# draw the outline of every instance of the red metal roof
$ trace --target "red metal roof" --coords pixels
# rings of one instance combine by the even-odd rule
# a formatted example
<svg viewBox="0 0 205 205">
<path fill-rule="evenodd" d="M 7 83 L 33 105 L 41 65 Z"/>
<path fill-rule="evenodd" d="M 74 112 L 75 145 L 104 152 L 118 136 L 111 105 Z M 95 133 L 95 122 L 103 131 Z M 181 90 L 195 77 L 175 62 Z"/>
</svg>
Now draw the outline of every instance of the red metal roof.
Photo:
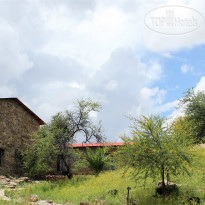
<svg viewBox="0 0 205 205">
<path fill-rule="evenodd" d="M 10 100 L 14 100 L 18 103 L 28 112 L 38 121 L 40 125 L 47 124 L 41 119 L 32 111 L 24 104 L 17 98 L 15 97 L 11 97 L 13 98 L 0 98 L 0 100 L 3 99 Z"/>
<path fill-rule="evenodd" d="M 84 143 L 72 144 L 73 147 L 98 147 L 113 146 L 120 146 L 124 145 L 124 142 L 114 142 L 112 143 Z"/>
</svg>

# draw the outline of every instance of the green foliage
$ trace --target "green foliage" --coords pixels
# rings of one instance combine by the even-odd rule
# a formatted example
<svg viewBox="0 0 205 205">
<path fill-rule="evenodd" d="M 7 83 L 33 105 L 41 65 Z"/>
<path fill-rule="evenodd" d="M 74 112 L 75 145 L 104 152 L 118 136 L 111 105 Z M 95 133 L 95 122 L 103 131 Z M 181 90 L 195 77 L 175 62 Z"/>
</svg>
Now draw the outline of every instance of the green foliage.
<svg viewBox="0 0 205 205">
<path fill-rule="evenodd" d="M 204 163 L 195 169 L 189 168 L 192 173 L 191 177 L 180 174 L 176 176 L 173 176 L 172 181 L 182 185 L 179 187 L 180 191 L 178 196 L 154 197 L 152 196 L 155 194 L 154 189 L 157 181 L 153 182 L 152 178 L 147 178 L 145 186 L 143 185 L 144 181 L 139 179 L 137 185 L 133 179 L 134 178 L 129 177 L 129 172 L 133 171 L 130 169 L 122 178 L 123 170 L 108 171 L 101 174 L 97 177 L 89 175 L 87 176 L 74 176 L 73 179 L 53 182 L 44 182 L 36 184 L 24 184 L 24 190 L 17 189 L 17 190 L 6 191 L 6 195 L 11 197 L 14 196 L 17 200 L 21 196 L 24 200 L 29 198 L 29 196 L 35 194 L 42 200 L 52 200 L 60 204 L 67 203 L 75 205 L 80 204 L 80 201 L 86 202 L 90 204 L 95 204 L 94 200 L 98 201 L 98 204 L 102 204 L 108 205 L 112 204 L 116 205 L 121 204 L 126 204 L 127 186 L 131 187 L 130 194 L 130 198 L 143 205 L 177 205 L 181 204 L 188 205 L 188 198 L 195 196 L 200 197 L 201 201 L 201 205 L 205 205 L 204 190 L 204 173 Z M 205 151 L 204 147 L 196 150 L 198 158 L 204 159 Z M 107 193 L 114 189 L 118 190 L 118 193 L 115 197 Z M 25 202 L 24 204 L 29 204 L 29 201 Z M 15 201 L 13 204 L 17 204 Z"/>
<path fill-rule="evenodd" d="M 97 152 L 92 151 L 88 146 L 86 149 L 87 151 L 86 158 L 88 162 L 89 166 L 90 169 L 94 172 L 97 177 L 99 174 L 105 167 L 110 161 L 111 159 L 111 155 L 109 155 L 105 156 L 107 149 L 98 147 L 96 151 Z"/>
<path fill-rule="evenodd" d="M 75 149 L 71 147 L 68 151 L 69 151 L 70 161 L 72 165 L 71 167 L 71 171 L 74 173 L 78 173 L 80 170 L 84 170 L 83 169 L 88 167 L 88 162 L 87 162 L 85 154 L 80 150 L 76 149 Z"/>
<path fill-rule="evenodd" d="M 33 135 L 33 141 L 35 142 L 32 147 L 31 147 L 24 152 L 23 155 L 24 161 L 23 159 L 24 164 L 24 168 L 29 177 L 33 177 L 37 176 L 42 175 L 51 171 L 51 164 L 56 157 L 57 153 L 57 150 L 54 144 L 55 139 L 53 133 L 49 132 L 49 127 L 50 126 L 46 125 L 42 127 Z"/>
<path fill-rule="evenodd" d="M 37 176 L 48 173 L 51 169 L 52 165 L 56 165 L 57 158 L 60 165 L 60 168 L 63 174 L 66 174 L 69 178 L 72 177 L 72 171 L 76 171 L 82 167 L 85 161 L 83 157 L 79 152 L 74 150 L 70 145 L 74 142 L 77 135 L 81 134 L 81 136 L 84 136 L 85 142 L 87 142 L 94 138 L 98 143 L 104 140 L 102 133 L 101 122 L 97 126 L 93 124 L 90 118 L 90 113 L 95 111 L 99 111 L 101 107 L 97 102 L 94 102 L 89 99 L 84 100 L 77 101 L 76 106 L 76 110 L 72 111 L 67 111 L 63 114 L 64 113 L 59 113 L 52 117 L 51 122 L 46 125 L 41 127 L 39 131 L 34 134 L 33 139 L 33 145 L 23 154 L 24 162 L 24 167 L 29 176 Z"/>
<path fill-rule="evenodd" d="M 194 131 L 193 137 L 196 143 L 198 143 L 205 142 L 205 92 L 203 91 L 201 91 L 195 92 L 193 88 L 187 91 L 184 96 L 180 101 L 179 106 L 180 107 L 184 108 L 185 115 L 185 119 L 189 122 L 192 127 L 193 127 Z"/>
<path fill-rule="evenodd" d="M 133 120 L 132 133 L 132 138 L 125 136 L 121 138 L 125 141 L 125 146 L 120 147 L 116 155 L 120 166 L 125 166 L 128 168 L 133 167 L 134 169 L 132 173 L 135 177 L 142 177 L 145 179 L 151 176 L 154 180 L 160 174 L 163 184 L 166 177 L 167 177 L 168 182 L 171 174 L 176 176 L 180 173 L 184 172 L 189 173 L 187 166 L 191 164 L 192 160 L 192 155 L 188 147 L 193 143 L 183 135 L 182 136 L 177 132 L 170 126 L 166 125 L 166 120 L 159 116 L 152 116 L 148 117 L 142 116 L 142 118 L 138 119 L 131 117 L 131 120 Z"/>
</svg>

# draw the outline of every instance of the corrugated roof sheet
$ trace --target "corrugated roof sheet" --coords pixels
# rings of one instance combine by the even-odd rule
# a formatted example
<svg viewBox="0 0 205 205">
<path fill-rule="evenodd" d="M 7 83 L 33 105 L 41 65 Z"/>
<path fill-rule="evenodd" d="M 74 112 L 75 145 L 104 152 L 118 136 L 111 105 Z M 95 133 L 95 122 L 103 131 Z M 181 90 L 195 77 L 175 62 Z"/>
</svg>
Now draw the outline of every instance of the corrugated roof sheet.
<svg viewBox="0 0 205 205">
<path fill-rule="evenodd" d="M 114 142 L 112 143 L 82 143 L 72 144 L 73 147 L 98 147 L 113 146 L 120 146 L 124 145 L 124 142 Z"/>
</svg>

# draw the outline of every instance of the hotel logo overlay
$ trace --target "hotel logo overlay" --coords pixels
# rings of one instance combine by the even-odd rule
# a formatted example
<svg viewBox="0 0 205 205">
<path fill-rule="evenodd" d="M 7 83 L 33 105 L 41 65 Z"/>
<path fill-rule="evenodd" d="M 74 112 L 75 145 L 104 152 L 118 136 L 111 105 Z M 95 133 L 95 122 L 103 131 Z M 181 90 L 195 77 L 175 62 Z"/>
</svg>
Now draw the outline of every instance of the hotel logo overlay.
<svg viewBox="0 0 205 205">
<path fill-rule="evenodd" d="M 194 9 L 184 6 L 176 6 L 168 5 L 166 6 L 162 6 L 154 9 L 150 11 L 145 15 L 144 22 L 147 28 L 155 32 L 168 35 L 175 35 L 186 34 L 195 31 L 201 27 L 204 23 L 204 16 L 198 11 Z"/>
</svg>

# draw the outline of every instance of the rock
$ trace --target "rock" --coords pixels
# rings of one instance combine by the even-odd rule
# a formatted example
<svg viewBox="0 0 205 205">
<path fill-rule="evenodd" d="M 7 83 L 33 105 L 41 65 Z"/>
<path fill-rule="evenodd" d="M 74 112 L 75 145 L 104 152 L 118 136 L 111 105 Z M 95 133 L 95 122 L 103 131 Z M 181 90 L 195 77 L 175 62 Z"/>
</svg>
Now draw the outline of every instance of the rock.
<svg viewBox="0 0 205 205">
<path fill-rule="evenodd" d="M 80 202 L 80 205 L 90 205 L 88 203 L 84 202 Z"/>
<path fill-rule="evenodd" d="M 51 200 L 46 201 L 51 204 L 54 202 Z"/>
<path fill-rule="evenodd" d="M 38 196 L 36 195 L 31 195 L 30 198 L 30 202 L 37 202 L 38 200 Z"/>
<path fill-rule="evenodd" d="M 0 179 L 5 179 L 6 177 L 2 175 L 0 175 Z"/>
<path fill-rule="evenodd" d="M 42 181 L 32 181 L 33 184 L 38 184 L 44 182 Z"/>
<path fill-rule="evenodd" d="M 11 189 L 15 189 L 17 184 L 15 182 L 11 182 L 7 185 L 6 186 L 6 187 Z"/>
<path fill-rule="evenodd" d="M 106 200 L 100 200 L 100 204 L 106 204 Z"/>
<path fill-rule="evenodd" d="M 16 183 L 21 184 L 25 181 L 21 180 L 18 179 L 13 181 Z"/>
<path fill-rule="evenodd" d="M 12 181 L 8 178 L 4 179 L 8 182 Z"/>
<path fill-rule="evenodd" d="M 177 184 L 176 184 L 172 182 L 168 182 L 168 184 L 166 179 L 165 181 L 165 194 L 170 194 L 174 192 L 178 192 L 178 188 Z M 163 185 L 161 180 L 159 183 L 158 181 L 158 185 L 157 183 L 155 190 L 156 188 L 156 194 L 158 194 L 162 195 L 163 193 Z"/>
<path fill-rule="evenodd" d="M 1 180 L 0 183 L 0 184 L 4 185 L 8 185 L 10 183 L 8 182 L 4 179 L 5 180 Z"/>
<path fill-rule="evenodd" d="M 26 182 L 28 182 L 29 178 L 27 177 L 21 177 L 19 180 Z"/>
<path fill-rule="evenodd" d="M 11 199 L 5 196 L 4 189 L 0 189 L 0 199 L 4 201 L 11 201 Z"/>
<path fill-rule="evenodd" d="M 9 185 L 13 186 L 15 188 L 17 184 L 18 183 L 12 182 L 10 182 Z"/>
<path fill-rule="evenodd" d="M 15 179 L 11 176 L 9 176 L 7 177 L 11 180 L 13 180 Z"/>
</svg>

